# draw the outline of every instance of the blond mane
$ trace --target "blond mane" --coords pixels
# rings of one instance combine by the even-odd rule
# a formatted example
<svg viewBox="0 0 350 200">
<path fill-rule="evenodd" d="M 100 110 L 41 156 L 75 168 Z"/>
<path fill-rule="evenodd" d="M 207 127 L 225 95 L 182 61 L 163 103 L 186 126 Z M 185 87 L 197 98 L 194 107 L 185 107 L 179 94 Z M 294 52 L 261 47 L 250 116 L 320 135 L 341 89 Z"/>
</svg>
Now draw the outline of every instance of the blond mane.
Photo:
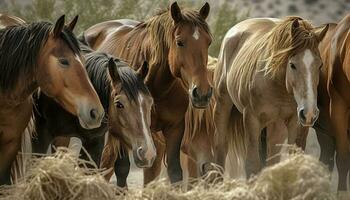
<svg viewBox="0 0 350 200">
<path fill-rule="evenodd" d="M 297 53 L 301 52 L 306 49 L 310 49 L 313 51 L 317 50 L 319 41 L 313 30 L 312 25 L 306 21 L 298 17 L 286 17 L 268 32 L 258 37 L 252 39 L 245 49 L 242 49 L 241 53 L 237 57 L 234 64 L 241 73 L 236 73 L 235 80 L 242 80 L 247 90 L 250 86 L 251 81 L 254 75 L 258 71 L 263 71 L 267 77 L 268 74 L 272 78 L 282 79 L 283 73 L 286 68 L 287 64 L 289 58 Z M 299 22 L 299 27 L 295 29 L 292 37 L 292 24 L 297 18 Z"/>
</svg>

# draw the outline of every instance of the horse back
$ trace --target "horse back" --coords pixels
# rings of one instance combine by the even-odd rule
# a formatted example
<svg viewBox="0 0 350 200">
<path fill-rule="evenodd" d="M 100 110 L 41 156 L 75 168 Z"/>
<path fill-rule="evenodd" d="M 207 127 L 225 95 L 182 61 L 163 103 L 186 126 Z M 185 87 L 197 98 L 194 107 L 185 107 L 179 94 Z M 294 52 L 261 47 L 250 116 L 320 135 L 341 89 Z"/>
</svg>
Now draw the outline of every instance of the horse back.
<svg viewBox="0 0 350 200">
<path fill-rule="evenodd" d="M 88 45 L 94 49 L 98 49 L 102 44 L 104 42 L 109 38 L 107 37 L 112 37 L 117 34 L 118 34 L 119 31 L 124 29 L 127 28 L 131 29 L 135 27 L 136 25 L 140 23 L 140 22 L 133 20 L 125 19 L 121 19 L 119 20 L 113 20 L 100 23 L 97 24 L 91 27 L 84 32 L 84 38 Z"/>
<path fill-rule="evenodd" d="M 0 13 L 0 29 L 5 27 L 10 26 L 25 24 L 25 21 L 18 17 L 9 15 L 3 14 Z"/>
<path fill-rule="evenodd" d="M 244 51 L 245 46 L 249 44 L 250 41 L 254 42 L 254 38 L 258 37 L 267 32 L 273 27 L 278 19 L 268 18 L 255 18 L 251 19 L 245 20 L 237 24 L 230 29 L 226 34 L 223 40 L 220 51 L 219 56 L 218 66 L 214 74 L 214 83 L 216 88 L 220 89 L 220 85 L 224 82 L 226 82 L 227 74 L 231 69 L 233 63 L 237 57 L 237 56 L 242 50 Z"/>
</svg>

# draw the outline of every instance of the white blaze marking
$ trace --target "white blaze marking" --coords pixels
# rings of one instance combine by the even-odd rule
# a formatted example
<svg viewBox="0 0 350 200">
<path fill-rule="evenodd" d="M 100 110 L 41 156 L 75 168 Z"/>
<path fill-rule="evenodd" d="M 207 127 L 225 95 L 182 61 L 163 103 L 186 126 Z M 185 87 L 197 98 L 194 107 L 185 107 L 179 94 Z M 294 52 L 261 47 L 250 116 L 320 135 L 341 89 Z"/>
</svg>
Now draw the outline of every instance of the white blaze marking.
<svg viewBox="0 0 350 200">
<path fill-rule="evenodd" d="M 198 40 L 200 36 L 200 34 L 198 28 L 199 27 L 195 27 L 195 29 L 193 35 L 192 35 L 195 40 Z"/>
<path fill-rule="evenodd" d="M 314 57 L 312 53 L 309 49 L 306 49 L 304 53 L 303 61 L 306 67 L 306 73 L 307 91 L 307 99 L 308 105 L 311 109 L 314 105 L 313 106 L 314 101 L 314 95 L 312 77 L 312 66 L 311 66 L 314 60 Z"/>
<path fill-rule="evenodd" d="M 143 106 L 142 108 L 143 103 L 143 99 L 144 101 L 142 94 L 139 94 L 138 98 L 140 107 L 140 111 L 142 123 L 142 128 L 144 136 L 146 140 L 147 150 L 145 154 L 145 158 L 148 160 L 151 160 L 156 154 L 154 145 L 152 139 L 150 135 L 149 128 L 146 126 L 145 119 L 147 117 L 143 111 Z"/>
</svg>

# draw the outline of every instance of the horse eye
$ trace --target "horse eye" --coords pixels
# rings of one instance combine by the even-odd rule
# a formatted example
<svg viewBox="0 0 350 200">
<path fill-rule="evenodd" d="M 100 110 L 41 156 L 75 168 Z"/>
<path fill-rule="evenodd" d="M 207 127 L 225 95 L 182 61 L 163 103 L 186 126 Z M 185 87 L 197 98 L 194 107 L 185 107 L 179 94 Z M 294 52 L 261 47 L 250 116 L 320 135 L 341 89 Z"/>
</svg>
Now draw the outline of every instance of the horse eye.
<svg viewBox="0 0 350 200">
<path fill-rule="evenodd" d="M 124 105 L 119 101 L 116 102 L 116 107 L 121 109 L 124 108 Z"/>
<path fill-rule="evenodd" d="M 69 61 L 65 58 L 59 58 L 58 60 L 60 64 L 65 65 L 63 66 L 68 66 L 69 65 Z"/>
<path fill-rule="evenodd" d="M 182 47 L 184 47 L 184 43 L 182 41 L 178 41 L 176 42 L 177 46 Z"/>
<path fill-rule="evenodd" d="M 296 66 L 292 63 L 290 63 L 290 67 L 295 70 L 296 68 Z"/>
</svg>

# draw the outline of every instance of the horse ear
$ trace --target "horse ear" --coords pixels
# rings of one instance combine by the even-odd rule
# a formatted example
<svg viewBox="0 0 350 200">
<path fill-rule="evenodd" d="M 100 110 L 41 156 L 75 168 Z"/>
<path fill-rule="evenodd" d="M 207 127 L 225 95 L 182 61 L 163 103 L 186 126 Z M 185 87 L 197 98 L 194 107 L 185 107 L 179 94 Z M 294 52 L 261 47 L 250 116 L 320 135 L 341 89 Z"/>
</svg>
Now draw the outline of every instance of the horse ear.
<svg viewBox="0 0 350 200">
<path fill-rule="evenodd" d="M 209 3 L 207 1 L 202 8 L 201 8 L 199 12 L 201 17 L 205 20 L 208 16 L 209 15 L 210 7 Z"/>
<path fill-rule="evenodd" d="M 59 37 L 64 27 L 65 21 L 65 15 L 63 15 L 56 21 L 52 34 L 53 32 L 54 37 Z"/>
<path fill-rule="evenodd" d="M 142 80 L 146 80 L 145 79 L 148 73 L 149 68 L 148 67 L 148 62 L 146 61 L 144 61 L 142 66 L 140 66 L 142 67 L 138 69 L 137 74 Z"/>
<path fill-rule="evenodd" d="M 70 23 L 66 25 L 67 29 L 71 31 L 72 33 L 74 29 L 78 20 L 79 16 L 77 14 L 72 21 Z"/>
<path fill-rule="evenodd" d="M 113 82 L 119 82 L 120 78 L 119 73 L 118 75 L 117 67 L 116 65 L 113 57 L 111 57 L 108 61 L 108 66 L 109 74 Z"/>
<path fill-rule="evenodd" d="M 329 24 L 326 24 L 326 25 L 319 27 L 315 28 L 314 31 L 319 41 L 322 41 L 326 34 L 329 28 Z"/>
<path fill-rule="evenodd" d="M 171 16 L 175 23 L 177 23 L 181 21 L 182 20 L 182 16 L 180 7 L 178 6 L 177 2 L 173 2 L 175 3 L 172 3 L 170 8 L 171 14 Z"/>
<path fill-rule="evenodd" d="M 298 29 L 300 25 L 299 24 L 299 19 L 294 19 L 292 23 L 291 32 L 293 36 L 296 30 L 297 29 Z"/>
</svg>

